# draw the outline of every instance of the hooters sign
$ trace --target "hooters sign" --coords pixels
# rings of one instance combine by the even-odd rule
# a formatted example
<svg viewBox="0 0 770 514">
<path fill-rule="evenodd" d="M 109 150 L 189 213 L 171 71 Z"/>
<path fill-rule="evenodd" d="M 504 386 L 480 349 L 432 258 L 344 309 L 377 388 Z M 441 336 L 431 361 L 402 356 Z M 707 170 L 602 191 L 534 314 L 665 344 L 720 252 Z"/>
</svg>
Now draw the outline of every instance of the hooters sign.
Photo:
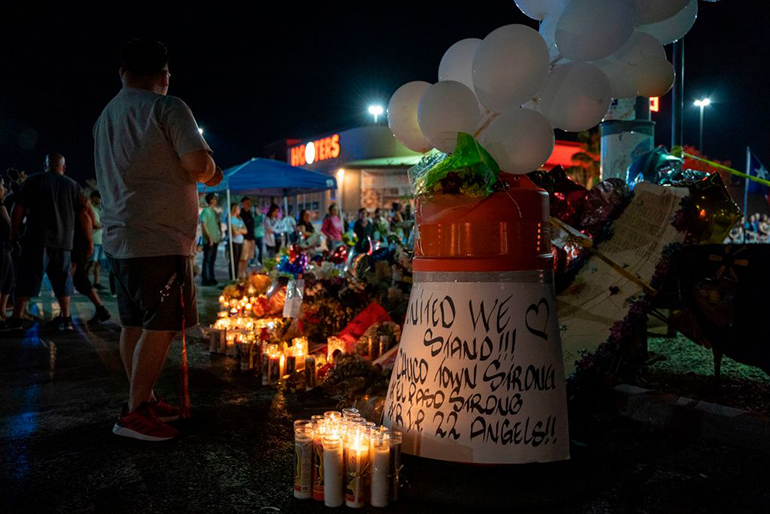
<svg viewBox="0 0 770 514">
<path fill-rule="evenodd" d="M 337 158 L 340 154 L 340 137 L 338 133 L 334 135 L 296 146 L 290 148 L 290 164 L 293 166 L 300 166 L 311 165 L 313 163 Z"/>
</svg>

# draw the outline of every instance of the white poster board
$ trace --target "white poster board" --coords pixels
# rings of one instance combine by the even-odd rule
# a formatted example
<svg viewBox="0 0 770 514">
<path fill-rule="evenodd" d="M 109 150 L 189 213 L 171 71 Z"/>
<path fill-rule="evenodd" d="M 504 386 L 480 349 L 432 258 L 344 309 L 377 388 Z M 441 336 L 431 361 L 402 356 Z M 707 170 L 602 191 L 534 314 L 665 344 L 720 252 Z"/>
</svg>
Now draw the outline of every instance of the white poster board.
<svg viewBox="0 0 770 514">
<path fill-rule="evenodd" d="M 610 329 L 614 323 L 625 318 L 633 301 L 644 291 L 640 285 L 626 277 L 598 257 L 592 256 L 577 275 L 570 286 L 558 296 L 558 308 L 564 357 L 564 368 L 567 375 L 574 372 L 576 361 L 580 359 L 582 350 L 592 352 L 610 336 Z M 688 188 L 665 187 L 643 182 L 636 186 L 634 199 L 615 223 L 613 237 L 597 248 L 603 255 L 646 284 L 650 283 L 664 248 L 671 243 L 683 242 L 685 234 L 677 231 L 671 224 L 672 218 L 679 209 L 682 198 L 688 195 Z"/>
<path fill-rule="evenodd" d="M 550 284 L 503 282 L 422 282 L 417 272 L 408 307 L 407 317 L 384 408 L 385 425 L 404 431 L 403 451 L 418 456 L 455 462 L 505 464 L 558 461 L 570 458 L 565 384 L 553 288 Z"/>
</svg>

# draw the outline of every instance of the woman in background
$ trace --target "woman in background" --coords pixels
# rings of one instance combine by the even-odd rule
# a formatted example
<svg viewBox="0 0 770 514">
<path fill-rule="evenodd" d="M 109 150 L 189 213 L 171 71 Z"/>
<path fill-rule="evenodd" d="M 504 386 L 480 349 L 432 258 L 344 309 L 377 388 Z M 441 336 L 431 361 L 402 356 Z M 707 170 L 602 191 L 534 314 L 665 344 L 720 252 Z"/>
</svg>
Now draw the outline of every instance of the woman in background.
<svg viewBox="0 0 770 514">
<path fill-rule="evenodd" d="M 264 223 L 264 240 L 267 256 L 271 258 L 276 256 L 280 248 L 280 234 L 281 222 L 278 217 L 279 209 L 278 205 L 274 204 L 271 204 L 268 210 Z"/>
<path fill-rule="evenodd" d="M 238 268 L 245 238 L 243 237 L 247 232 L 246 225 L 240 217 L 241 208 L 238 203 L 231 203 L 229 220 L 232 240 L 233 261 L 235 264 L 235 274 L 238 275 Z M 234 279 L 232 266 L 230 268 L 230 279 Z"/>
<path fill-rule="evenodd" d="M 331 251 L 342 243 L 343 223 L 340 218 L 336 204 L 331 204 L 328 212 L 323 221 L 321 229 L 321 233 L 325 235 L 327 239 L 327 247 L 329 251 Z"/>
</svg>

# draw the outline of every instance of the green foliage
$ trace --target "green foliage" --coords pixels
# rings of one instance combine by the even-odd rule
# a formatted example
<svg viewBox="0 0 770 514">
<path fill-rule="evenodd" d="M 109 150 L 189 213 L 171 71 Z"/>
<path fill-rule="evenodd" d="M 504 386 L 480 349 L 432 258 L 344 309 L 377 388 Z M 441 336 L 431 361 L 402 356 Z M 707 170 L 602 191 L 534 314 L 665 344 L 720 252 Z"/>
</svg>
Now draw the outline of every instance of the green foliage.
<svg viewBox="0 0 770 514">
<path fill-rule="evenodd" d="M 708 377 L 714 377 L 714 368 L 713 353 L 709 350 L 694 343 L 682 335 L 679 335 L 675 338 L 649 338 L 648 343 L 648 348 L 650 352 L 664 356 L 666 358 L 653 364 L 648 369 L 653 373 L 687 374 L 691 373 Z M 721 374 L 726 377 L 770 383 L 770 377 L 760 369 L 742 364 L 725 356 L 722 363 Z"/>
</svg>

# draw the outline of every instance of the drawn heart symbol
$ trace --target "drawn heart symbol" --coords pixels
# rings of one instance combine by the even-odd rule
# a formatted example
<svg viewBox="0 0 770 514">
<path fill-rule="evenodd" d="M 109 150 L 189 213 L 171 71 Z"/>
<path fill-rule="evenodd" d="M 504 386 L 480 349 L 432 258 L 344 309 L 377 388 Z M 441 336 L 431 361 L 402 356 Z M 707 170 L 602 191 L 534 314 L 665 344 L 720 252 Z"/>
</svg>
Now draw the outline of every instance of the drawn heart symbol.
<svg viewBox="0 0 770 514">
<path fill-rule="evenodd" d="M 550 309 L 547 300 L 543 297 L 537 304 L 533 304 L 529 306 L 526 312 L 525 321 L 526 326 L 529 332 L 547 341 L 548 339 L 548 335 L 546 331 L 548 324 L 548 320 L 550 313 Z M 544 316 L 540 315 L 540 307 L 542 304 L 545 308 Z M 537 328 L 533 328 L 533 324 L 536 327 L 542 326 L 542 331 Z M 531 314 L 533 323 L 530 323 L 530 316 Z"/>
</svg>

